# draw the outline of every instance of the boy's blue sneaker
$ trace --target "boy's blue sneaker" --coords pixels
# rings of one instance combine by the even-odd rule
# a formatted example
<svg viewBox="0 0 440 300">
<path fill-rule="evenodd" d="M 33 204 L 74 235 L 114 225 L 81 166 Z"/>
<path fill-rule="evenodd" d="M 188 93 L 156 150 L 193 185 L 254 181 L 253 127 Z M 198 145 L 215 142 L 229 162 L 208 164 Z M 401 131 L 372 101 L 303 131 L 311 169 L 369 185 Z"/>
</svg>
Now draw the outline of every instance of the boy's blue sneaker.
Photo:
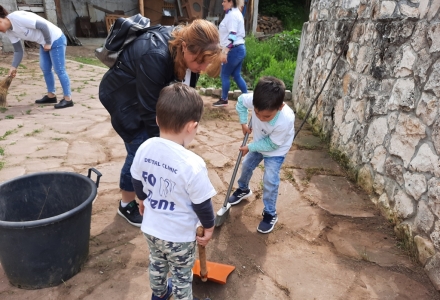
<svg viewBox="0 0 440 300">
<path fill-rule="evenodd" d="M 228 201 L 231 205 L 235 205 L 240 203 L 241 201 L 242 200 L 247 198 L 252 195 L 252 191 L 250 189 L 242 190 L 239 187 L 233 194 L 233 195 L 229 197 Z"/>
<path fill-rule="evenodd" d="M 274 228 L 274 227 L 278 220 L 277 215 L 271 215 L 267 213 L 264 212 L 263 215 L 263 219 L 260 223 L 257 229 L 258 232 L 263 233 L 270 233 Z"/>
<path fill-rule="evenodd" d="M 168 300 L 172 295 L 172 283 L 171 278 L 168 278 L 167 283 L 167 293 L 162 297 L 155 296 L 153 292 L 152 296 L 151 300 Z"/>
</svg>

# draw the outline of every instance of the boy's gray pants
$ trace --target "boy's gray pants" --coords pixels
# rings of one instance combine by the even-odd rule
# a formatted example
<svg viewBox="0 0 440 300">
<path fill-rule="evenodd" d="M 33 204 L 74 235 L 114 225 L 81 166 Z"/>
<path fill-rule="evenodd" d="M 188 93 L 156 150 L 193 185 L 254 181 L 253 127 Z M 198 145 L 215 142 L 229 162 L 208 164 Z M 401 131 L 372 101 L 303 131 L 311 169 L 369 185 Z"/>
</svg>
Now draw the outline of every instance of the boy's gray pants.
<svg viewBox="0 0 440 300">
<path fill-rule="evenodd" d="M 154 294 L 159 297 L 164 295 L 167 291 L 167 273 L 171 271 L 174 298 L 181 300 L 193 300 L 192 291 L 192 286 L 193 276 L 192 269 L 195 261 L 196 251 L 196 242 L 175 243 L 165 241 L 144 233 L 150 250 L 149 261 L 150 259 L 149 270 L 149 274 L 150 286 Z"/>
</svg>

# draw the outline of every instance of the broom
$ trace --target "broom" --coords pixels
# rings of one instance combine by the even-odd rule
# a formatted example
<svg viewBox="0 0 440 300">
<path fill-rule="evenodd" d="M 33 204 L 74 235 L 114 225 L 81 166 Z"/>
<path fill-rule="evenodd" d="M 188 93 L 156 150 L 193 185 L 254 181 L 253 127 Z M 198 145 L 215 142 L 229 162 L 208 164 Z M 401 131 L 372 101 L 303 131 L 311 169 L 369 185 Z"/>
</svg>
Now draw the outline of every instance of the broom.
<svg viewBox="0 0 440 300">
<path fill-rule="evenodd" d="M 8 90 L 13 78 L 12 76 L 8 76 L 0 82 L 0 105 L 1 107 L 5 107 L 6 105 L 6 98 Z"/>
<path fill-rule="evenodd" d="M 228 201 L 235 179 L 241 160 L 243 152 L 239 150 L 239 154 L 233 171 L 232 176 L 226 195 L 225 200 L 222 207 L 221 207 L 217 213 L 215 220 L 215 226 L 218 227 L 222 225 L 228 217 L 230 211 L 231 205 Z M 249 135 L 249 133 L 246 133 L 242 143 L 242 147 L 246 145 Z M 249 121 L 248 126 L 251 129 L 252 116 Z"/>
</svg>

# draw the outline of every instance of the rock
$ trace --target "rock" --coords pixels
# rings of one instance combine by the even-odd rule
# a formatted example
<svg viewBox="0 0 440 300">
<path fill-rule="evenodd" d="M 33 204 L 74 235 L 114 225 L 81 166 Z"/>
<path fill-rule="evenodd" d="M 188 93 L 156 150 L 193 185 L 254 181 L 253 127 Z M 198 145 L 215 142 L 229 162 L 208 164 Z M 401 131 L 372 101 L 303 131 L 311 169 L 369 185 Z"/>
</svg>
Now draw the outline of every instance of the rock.
<svg viewBox="0 0 440 300">
<path fill-rule="evenodd" d="M 394 11 L 396 7 L 396 2 L 392 1 L 383 1 L 381 4 L 379 16 L 379 19 L 389 18 L 393 16 Z"/>
<path fill-rule="evenodd" d="M 394 209 L 396 212 L 397 216 L 403 219 L 407 219 L 408 218 L 414 214 L 415 208 L 413 200 L 402 190 L 399 189 L 397 193 L 394 198 L 394 200 L 395 204 Z"/>
<path fill-rule="evenodd" d="M 414 197 L 415 200 L 419 200 L 422 194 L 424 194 L 427 190 L 427 183 L 426 178 L 424 175 L 420 174 L 414 174 L 410 172 L 406 172 L 403 177 L 404 177 L 405 183 L 405 188 L 407 193 Z"/>
<path fill-rule="evenodd" d="M 415 151 L 415 148 L 419 141 L 426 136 L 425 129 L 426 131 L 425 125 L 418 119 L 411 115 L 401 113 L 398 118 L 395 132 L 391 138 L 389 150 L 390 153 L 402 158 L 404 162 L 404 166 L 407 167 Z"/>
<path fill-rule="evenodd" d="M 402 3 L 399 4 L 400 13 L 407 17 L 414 18 L 418 18 L 420 13 L 417 7 L 410 6 Z"/>
<path fill-rule="evenodd" d="M 432 150 L 428 144 L 424 143 L 419 149 L 415 157 L 414 157 L 409 165 L 409 170 L 417 172 L 428 172 L 436 176 L 440 176 L 439 158 Z"/>
<path fill-rule="evenodd" d="M 418 203 L 416 216 L 414 222 L 415 227 L 418 229 L 418 232 L 430 232 L 430 231 L 434 224 L 435 218 L 434 220 L 434 215 L 433 215 L 425 201 L 422 200 Z"/>
<path fill-rule="evenodd" d="M 432 243 L 428 240 L 422 237 L 422 236 L 417 235 L 414 237 L 414 241 L 416 245 L 418 254 L 418 258 L 420 262 L 424 265 L 426 264 L 427 260 L 435 254 L 435 249 Z"/>
<path fill-rule="evenodd" d="M 418 104 L 416 111 L 416 115 L 420 118 L 421 118 L 424 123 L 429 126 L 433 123 L 435 119 L 438 115 L 438 104 L 439 100 L 433 95 L 431 93 L 427 93 L 423 92 Z"/>
<path fill-rule="evenodd" d="M 431 25 L 428 30 L 428 36 L 432 42 L 431 46 L 429 50 L 430 53 L 435 53 L 440 52 L 440 23 L 436 23 L 436 24 Z"/>
<path fill-rule="evenodd" d="M 435 215 L 439 218 L 440 218 L 440 179 L 433 177 L 428 182 L 428 204 L 431 209 Z M 440 241 L 438 241 L 438 242 L 439 243 L 434 245 L 440 250 Z M 438 231 L 440 228 L 436 227 Z"/>
<path fill-rule="evenodd" d="M 440 274 L 439 269 L 440 271 L 440 253 L 437 253 L 437 254 L 430 258 L 425 266 L 425 269 L 430 279 L 434 285 L 437 290 L 440 290 Z"/>
</svg>

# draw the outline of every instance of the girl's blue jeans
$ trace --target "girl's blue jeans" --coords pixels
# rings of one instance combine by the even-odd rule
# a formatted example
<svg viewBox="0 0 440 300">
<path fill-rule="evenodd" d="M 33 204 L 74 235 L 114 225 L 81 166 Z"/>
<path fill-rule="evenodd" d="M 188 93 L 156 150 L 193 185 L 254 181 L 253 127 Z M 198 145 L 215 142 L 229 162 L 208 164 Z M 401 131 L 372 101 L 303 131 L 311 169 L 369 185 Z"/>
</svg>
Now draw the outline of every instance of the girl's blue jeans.
<svg viewBox="0 0 440 300">
<path fill-rule="evenodd" d="M 249 183 L 254 170 L 263 159 L 264 161 L 263 190 L 263 194 L 264 212 L 272 215 L 276 215 L 276 204 L 280 180 L 280 170 L 285 158 L 284 156 L 275 156 L 271 157 L 265 156 L 258 152 L 249 152 L 245 157 L 242 164 L 242 169 L 240 178 L 238 180 L 238 185 L 241 190 L 249 189 Z"/>
<path fill-rule="evenodd" d="M 70 80 L 65 68 L 65 54 L 66 50 L 67 42 L 65 35 L 64 34 L 53 43 L 50 51 L 44 51 L 44 47 L 40 45 L 40 67 L 43 73 L 47 88 L 47 91 L 51 93 L 55 93 L 55 83 L 54 74 L 51 68 L 53 68 L 59 79 L 63 90 L 63 95 L 70 97 L 71 95 Z"/>
<path fill-rule="evenodd" d="M 237 84 L 242 93 L 247 93 L 247 88 L 245 80 L 242 78 L 241 74 L 242 64 L 244 59 L 246 55 L 246 49 L 244 44 L 231 48 L 228 54 L 227 59 L 227 63 L 222 64 L 221 72 L 222 90 L 222 99 L 227 101 L 228 97 L 228 93 L 230 88 L 230 77 L 232 76 L 234 80 Z"/>
</svg>

